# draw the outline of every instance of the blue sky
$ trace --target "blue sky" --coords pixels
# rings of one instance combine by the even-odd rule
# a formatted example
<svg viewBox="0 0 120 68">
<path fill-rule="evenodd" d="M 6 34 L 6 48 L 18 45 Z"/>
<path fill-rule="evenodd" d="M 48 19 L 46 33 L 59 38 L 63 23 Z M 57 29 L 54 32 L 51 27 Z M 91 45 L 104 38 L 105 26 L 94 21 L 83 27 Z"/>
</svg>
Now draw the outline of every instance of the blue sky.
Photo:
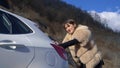
<svg viewBox="0 0 120 68">
<path fill-rule="evenodd" d="M 120 0 L 62 0 L 65 1 L 67 3 L 71 4 L 75 6 L 84 10 L 90 11 L 94 10 L 98 12 L 107 11 L 112 11 L 113 12 L 118 10 L 119 8 L 120 10 Z"/>
</svg>

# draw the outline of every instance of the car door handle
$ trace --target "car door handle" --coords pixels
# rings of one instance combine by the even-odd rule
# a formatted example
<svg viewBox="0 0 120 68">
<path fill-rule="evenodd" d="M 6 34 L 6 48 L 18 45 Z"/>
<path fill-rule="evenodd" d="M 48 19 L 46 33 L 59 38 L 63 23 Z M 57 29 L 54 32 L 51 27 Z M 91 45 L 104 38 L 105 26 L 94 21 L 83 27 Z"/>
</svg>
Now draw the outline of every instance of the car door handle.
<svg viewBox="0 0 120 68">
<path fill-rule="evenodd" d="M 7 49 L 11 49 L 9 50 L 13 49 L 12 50 L 16 49 L 18 45 L 22 45 L 20 44 L 16 44 L 16 42 L 15 41 L 7 40 L 4 40 L 0 41 L 0 47 Z"/>
<path fill-rule="evenodd" d="M 4 44 L 0 45 L 0 47 L 6 49 L 11 50 L 15 50 L 17 48 L 16 44 Z"/>
<path fill-rule="evenodd" d="M 1 40 L 0 42 L 0 46 L 2 44 L 14 43 L 17 43 L 15 41 L 9 40 Z"/>
<path fill-rule="evenodd" d="M 1 44 L 0 42 L 0 47 L 6 49 L 10 50 L 14 50 L 22 48 L 25 48 L 25 46 L 21 44 L 12 43 L 14 44 L 10 43 L 8 43 L 2 44 L 4 43 Z"/>
<path fill-rule="evenodd" d="M 17 46 L 13 45 L 8 46 L 8 48 L 14 50 L 18 47 Z"/>
<path fill-rule="evenodd" d="M 4 40 L 0 41 L 0 47 L 8 50 L 13 50 L 21 52 L 29 52 L 30 50 L 23 44 L 19 44 L 14 41 L 8 40 Z"/>
<path fill-rule="evenodd" d="M 1 40 L 0 43 L 0 47 L 2 47 L 8 49 L 16 49 L 16 46 L 12 44 L 15 44 L 15 41 L 7 40 Z"/>
</svg>

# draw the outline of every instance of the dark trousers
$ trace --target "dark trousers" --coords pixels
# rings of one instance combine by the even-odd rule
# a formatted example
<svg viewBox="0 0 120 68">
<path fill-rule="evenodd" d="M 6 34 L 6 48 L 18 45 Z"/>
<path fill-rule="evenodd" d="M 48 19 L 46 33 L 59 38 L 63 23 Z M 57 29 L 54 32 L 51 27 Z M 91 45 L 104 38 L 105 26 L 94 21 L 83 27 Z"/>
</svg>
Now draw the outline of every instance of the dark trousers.
<svg viewBox="0 0 120 68">
<path fill-rule="evenodd" d="M 102 65 L 104 65 L 104 63 L 102 59 L 95 67 L 96 68 L 102 68 Z M 80 68 L 86 68 L 86 65 L 82 63 L 81 64 Z"/>
<path fill-rule="evenodd" d="M 104 65 L 104 61 L 102 59 L 99 64 L 94 67 L 97 68 L 102 68 L 102 65 Z"/>
</svg>

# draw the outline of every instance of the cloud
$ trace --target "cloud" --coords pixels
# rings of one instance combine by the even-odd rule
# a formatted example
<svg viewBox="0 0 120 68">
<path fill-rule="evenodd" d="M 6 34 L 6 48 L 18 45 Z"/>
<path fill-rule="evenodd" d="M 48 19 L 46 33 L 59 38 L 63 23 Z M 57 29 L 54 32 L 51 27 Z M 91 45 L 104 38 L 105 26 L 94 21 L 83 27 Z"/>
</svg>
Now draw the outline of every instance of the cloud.
<svg viewBox="0 0 120 68">
<path fill-rule="evenodd" d="M 120 14 L 117 12 L 102 12 L 97 14 L 102 18 L 100 19 L 106 19 L 106 23 L 108 26 L 109 27 L 115 31 L 120 31 Z"/>
<path fill-rule="evenodd" d="M 94 19 L 95 19 L 95 16 L 94 18 L 93 13 L 97 13 L 100 17 L 101 19 L 101 23 L 105 24 L 110 28 L 115 31 L 120 31 L 120 9 L 117 10 L 119 11 L 113 12 L 108 12 L 106 11 L 102 12 L 90 11 L 92 14 L 91 14 Z M 118 8 L 120 7 L 115 7 Z"/>
</svg>

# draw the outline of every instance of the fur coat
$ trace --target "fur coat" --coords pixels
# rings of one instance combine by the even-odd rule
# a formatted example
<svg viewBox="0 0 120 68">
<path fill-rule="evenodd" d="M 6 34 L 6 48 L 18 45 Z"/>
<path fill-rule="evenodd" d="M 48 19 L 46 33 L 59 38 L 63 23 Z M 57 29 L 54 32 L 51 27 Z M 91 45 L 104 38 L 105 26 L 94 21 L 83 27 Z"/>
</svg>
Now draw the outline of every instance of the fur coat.
<svg viewBox="0 0 120 68">
<path fill-rule="evenodd" d="M 73 39 L 76 39 L 81 43 L 77 44 L 73 45 L 75 46 L 70 46 L 69 49 L 74 60 L 76 62 L 79 60 L 74 57 L 76 56 L 80 58 L 79 59 L 82 63 L 88 65 L 89 67 L 90 68 L 89 64 L 90 65 L 92 65 L 91 68 L 98 64 L 100 62 L 101 58 L 101 53 L 98 51 L 97 46 L 94 42 L 92 36 L 92 34 L 88 27 L 83 25 L 79 25 L 75 30 L 73 34 L 71 35 L 67 33 L 63 41 L 63 43 Z"/>
</svg>

